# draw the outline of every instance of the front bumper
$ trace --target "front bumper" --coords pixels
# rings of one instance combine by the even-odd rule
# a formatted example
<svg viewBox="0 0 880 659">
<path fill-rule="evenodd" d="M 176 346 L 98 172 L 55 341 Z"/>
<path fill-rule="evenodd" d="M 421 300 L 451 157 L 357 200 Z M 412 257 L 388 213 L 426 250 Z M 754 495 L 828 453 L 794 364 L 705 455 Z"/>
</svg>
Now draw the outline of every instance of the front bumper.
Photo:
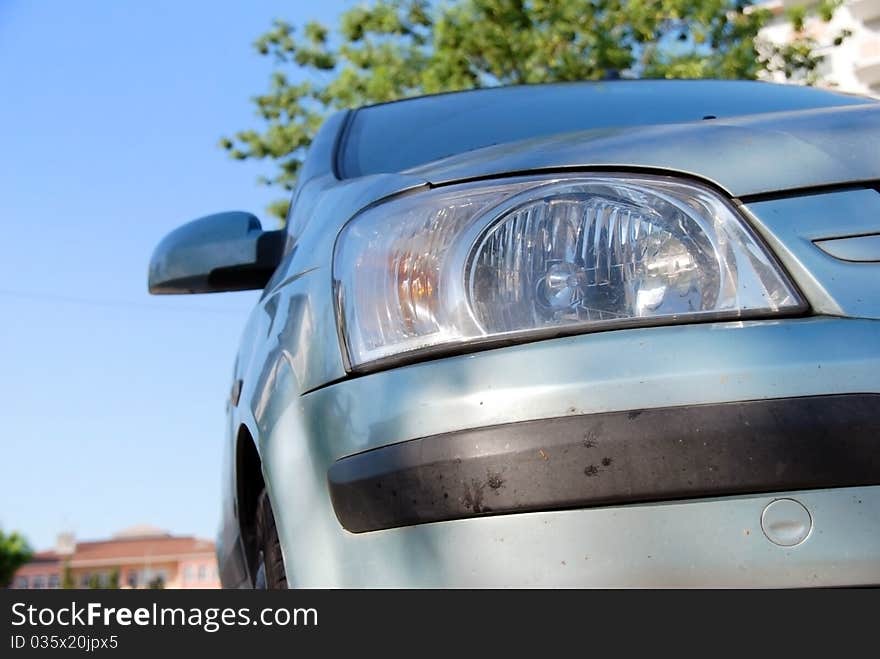
<svg viewBox="0 0 880 659">
<path fill-rule="evenodd" d="M 426 437 L 512 423 L 653 410 L 642 415 L 649 420 L 660 408 L 724 405 L 737 402 L 880 393 L 880 321 L 824 318 L 708 324 L 597 333 L 449 358 L 362 377 L 310 392 L 284 411 L 262 444 L 263 462 L 286 562 L 292 584 L 333 586 L 799 586 L 880 583 L 880 481 L 872 441 L 880 442 L 870 401 L 862 395 L 856 434 L 839 409 L 823 432 L 803 423 L 797 432 L 783 433 L 790 410 L 752 432 L 723 440 L 709 431 L 704 444 L 693 443 L 694 490 L 670 488 L 657 497 L 624 491 L 624 497 L 568 501 L 573 510 L 541 511 L 541 506 L 486 511 L 492 516 L 412 525 L 352 534 L 337 519 L 327 482 L 328 472 L 349 456 Z M 794 497 L 810 511 L 811 528 L 804 543 L 784 548 L 768 540 L 760 525 L 765 506 L 778 497 Z M 722 473 L 709 470 L 715 449 L 738 456 L 723 489 L 705 487 Z M 491 501 L 503 487 L 492 488 L 493 472 L 485 475 L 484 500 Z M 586 481 L 585 455 L 571 454 Z M 820 443 L 798 446 L 798 439 L 812 434 Z M 755 473 L 748 470 L 748 455 L 761 458 Z M 627 454 L 602 456 L 619 465 Z M 740 489 L 732 489 L 737 472 L 744 477 Z M 567 457 L 545 451 L 548 461 Z M 484 455 L 476 444 L 468 455 Z M 662 441 L 655 457 L 662 464 Z M 354 530 L 397 525 L 382 523 Z M 646 499 L 675 499 L 651 504 Z"/>
<path fill-rule="evenodd" d="M 330 494 L 339 522 L 350 532 L 367 532 L 415 524 L 491 515 L 777 491 L 880 484 L 880 413 L 880 394 L 845 394 L 665 408 L 561 417 L 456 432 L 394 444 L 337 460 L 328 472 Z"/>
</svg>

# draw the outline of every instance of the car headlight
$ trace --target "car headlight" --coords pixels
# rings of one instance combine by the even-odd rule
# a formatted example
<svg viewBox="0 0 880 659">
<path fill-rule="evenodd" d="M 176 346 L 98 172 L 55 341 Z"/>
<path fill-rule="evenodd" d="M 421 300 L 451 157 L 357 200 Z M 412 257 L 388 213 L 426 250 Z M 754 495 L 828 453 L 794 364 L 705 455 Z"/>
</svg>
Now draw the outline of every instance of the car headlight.
<svg viewBox="0 0 880 659">
<path fill-rule="evenodd" d="M 802 309 L 804 304 L 771 257 L 732 208 L 710 189 L 663 176 L 583 176 L 449 187 L 401 197 L 366 209 L 345 226 L 336 243 L 334 274 L 341 324 L 352 368 L 400 354 L 474 342 L 537 337 L 637 325 L 763 316 Z"/>
</svg>

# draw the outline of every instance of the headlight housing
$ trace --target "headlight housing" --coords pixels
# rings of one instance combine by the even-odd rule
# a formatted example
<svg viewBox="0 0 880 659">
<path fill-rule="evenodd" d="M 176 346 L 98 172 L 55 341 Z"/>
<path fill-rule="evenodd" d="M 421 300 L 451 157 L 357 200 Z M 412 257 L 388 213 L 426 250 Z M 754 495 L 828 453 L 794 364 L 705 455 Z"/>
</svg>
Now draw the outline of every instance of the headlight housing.
<svg viewBox="0 0 880 659">
<path fill-rule="evenodd" d="M 336 243 L 334 274 L 340 319 L 351 367 L 356 368 L 397 355 L 467 343 L 537 337 L 637 325 L 764 316 L 803 309 L 801 298 L 772 258 L 732 208 L 710 189 L 667 177 L 586 175 L 451 187 L 398 198 L 363 211 L 345 226 Z"/>
</svg>

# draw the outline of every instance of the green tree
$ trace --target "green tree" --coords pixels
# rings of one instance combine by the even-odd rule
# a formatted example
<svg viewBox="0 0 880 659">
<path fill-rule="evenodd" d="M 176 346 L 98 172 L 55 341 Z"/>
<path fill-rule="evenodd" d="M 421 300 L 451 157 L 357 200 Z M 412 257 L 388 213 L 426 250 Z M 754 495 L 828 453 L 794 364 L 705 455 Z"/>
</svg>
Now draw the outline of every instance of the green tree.
<svg viewBox="0 0 880 659">
<path fill-rule="evenodd" d="M 64 568 L 63 566 L 61 585 L 62 589 L 76 589 L 76 584 L 75 579 L 69 561 L 65 561 Z"/>
<path fill-rule="evenodd" d="M 822 57 L 815 52 L 817 44 L 802 32 L 808 11 L 798 8 L 789 15 L 797 31 L 794 41 L 782 47 L 762 42 L 757 34 L 772 16 L 769 11 L 744 0 L 449 0 L 437 4 L 428 0 L 378 0 L 344 12 L 335 31 L 315 21 L 297 27 L 280 19 L 254 43 L 258 52 L 277 62 L 268 91 L 253 98 L 262 128 L 241 131 L 221 140 L 221 145 L 235 159 L 269 159 L 277 165 L 273 176 L 259 179 L 265 184 L 292 191 L 306 150 L 316 130 L 330 111 L 423 94 L 497 85 L 602 79 L 613 72 L 628 77 L 753 79 L 766 72 L 809 84 L 815 82 Z M 826 21 L 840 0 L 825 0 L 811 11 Z M 287 211 L 287 199 L 272 204 L 269 212 L 283 219 Z"/>
<path fill-rule="evenodd" d="M 9 586 L 15 573 L 19 568 L 30 560 L 32 552 L 27 542 L 23 536 L 16 532 L 7 534 L 0 528 L 0 588 L 4 588 Z"/>
<path fill-rule="evenodd" d="M 90 576 L 88 582 L 88 589 L 119 589 L 119 583 L 120 573 L 118 567 L 114 567 L 109 573 L 105 572 L 95 573 Z"/>
</svg>

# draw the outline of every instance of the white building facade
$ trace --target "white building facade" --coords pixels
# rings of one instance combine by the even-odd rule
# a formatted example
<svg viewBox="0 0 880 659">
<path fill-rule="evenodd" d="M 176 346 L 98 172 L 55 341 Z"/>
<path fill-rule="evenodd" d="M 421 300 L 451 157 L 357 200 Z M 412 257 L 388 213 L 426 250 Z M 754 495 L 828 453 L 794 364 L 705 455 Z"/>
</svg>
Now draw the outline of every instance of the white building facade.
<svg viewBox="0 0 880 659">
<path fill-rule="evenodd" d="M 805 22 L 804 31 L 805 35 L 813 38 L 819 45 L 818 53 L 825 57 L 820 69 L 822 81 L 820 85 L 846 92 L 871 95 L 880 97 L 880 0 L 846 0 L 835 11 L 831 21 L 825 22 L 817 18 L 810 18 Z M 819 4 L 818 0 L 772 0 L 758 4 L 774 13 L 774 19 L 761 31 L 761 36 L 772 42 L 779 44 L 788 43 L 794 36 L 792 27 L 786 16 L 786 11 L 795 6 L 814 8 Z M 851 34 L 838 45 L 834 45 L 835 38 L 846 30 Z"/>
</svg>

